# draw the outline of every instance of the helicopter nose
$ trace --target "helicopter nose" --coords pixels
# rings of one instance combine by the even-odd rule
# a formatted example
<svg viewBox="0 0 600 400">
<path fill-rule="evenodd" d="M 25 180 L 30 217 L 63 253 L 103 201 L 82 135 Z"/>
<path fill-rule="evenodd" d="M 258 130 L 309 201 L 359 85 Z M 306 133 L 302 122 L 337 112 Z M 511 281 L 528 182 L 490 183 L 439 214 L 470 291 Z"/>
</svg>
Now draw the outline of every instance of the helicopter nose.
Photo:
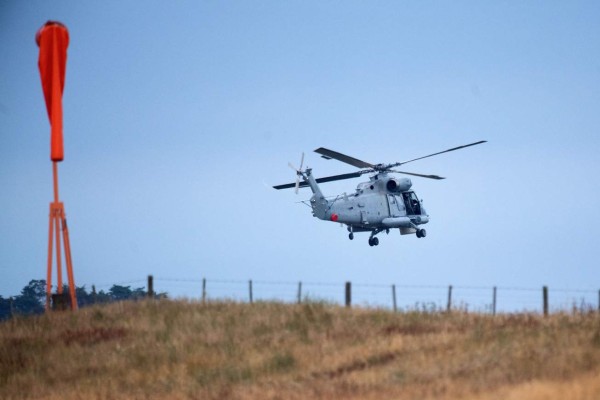
<svg viewBox="0 0 600 400">
<path fill-rule="evenodd" d="M 335 214 L 332 214 L 330 218 L 332 222 L 333 221 L 334 222 L 338 221 L 338 215 L 334 213 Z"/>
</svg>

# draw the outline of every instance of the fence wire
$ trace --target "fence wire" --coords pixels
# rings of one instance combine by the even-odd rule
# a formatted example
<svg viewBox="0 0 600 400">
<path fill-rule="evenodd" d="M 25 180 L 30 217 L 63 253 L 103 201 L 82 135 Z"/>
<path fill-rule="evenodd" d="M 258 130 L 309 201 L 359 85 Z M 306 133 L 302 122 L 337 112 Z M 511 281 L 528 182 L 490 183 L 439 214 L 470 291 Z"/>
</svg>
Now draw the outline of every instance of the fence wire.
<svg viewBox="0 0 600 400">
<path fill-rule="evenodd" d="M 488 313 L 499 312 L 543 312 L 544 308 L 542 288 L 499 286 L 464 286 L 373 284 L 351 283 L 351 304 L 357 306 L 408 311 L 441 311 L 449 309 Z M 346 282 L 321 282 L 214 279 L 188 279 L 161 277 L 154 277 L 154 291 L 158 293 L 166 293 L 169 297 L 211 301 L 226 300 L 242 302 L 257 301 L 277 301 L 291 303 L 302 301 L 321 301 L 342 305 L 346 304 Z M 600 310 L 600 291 L 588 289 L 550 288 L 548 290 L 548 304 L 549 312 L 575 312 Z M 136 280 L 127 282 L 139 284 L 143 280 Z"/>
</svg>

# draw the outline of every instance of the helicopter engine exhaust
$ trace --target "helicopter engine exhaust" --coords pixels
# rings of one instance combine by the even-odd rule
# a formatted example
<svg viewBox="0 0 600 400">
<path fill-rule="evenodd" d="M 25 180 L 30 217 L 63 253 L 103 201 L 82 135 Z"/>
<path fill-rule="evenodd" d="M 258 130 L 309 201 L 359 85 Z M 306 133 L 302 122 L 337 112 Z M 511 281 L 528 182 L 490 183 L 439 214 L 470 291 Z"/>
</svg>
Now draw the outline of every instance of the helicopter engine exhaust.
<svg viewBox="0 0 600 400">
<path fill-rule="evenodd" d="M 395 179 L 397 178 L 392 178 L 387 181 L 386 186 L 387 190 L 390 192 L 403 192 L 409 190 L 412 185 L 411 179 L 407 178 L 403 178 Z"/>
</svg>

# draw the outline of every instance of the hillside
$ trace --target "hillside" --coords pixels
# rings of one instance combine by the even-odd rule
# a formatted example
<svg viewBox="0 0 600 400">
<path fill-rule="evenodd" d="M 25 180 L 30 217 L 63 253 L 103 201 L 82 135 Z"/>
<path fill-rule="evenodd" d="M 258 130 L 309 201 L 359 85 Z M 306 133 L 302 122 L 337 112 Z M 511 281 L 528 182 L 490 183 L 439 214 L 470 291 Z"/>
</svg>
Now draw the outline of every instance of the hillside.
<svg viewBox="0 0 600 400">
<path fill-rule="evenodd" d="M 78 313 L 60 312 L 36 317 L 16 318 L 0 323 L 0 399 L 91 399 L 132 398 L 185 399 L 305 399 L 309 398 L 380 399 L 600 399 L 600 319 L 596 314 L 539 316 L 526 314 L 489 316 L 477 314 L 401 313 L 368 309 L 348 309 L 320 303 L 296 305 L 269 303 L 196 303 L 162 300 L 119 303 L 82 309 Z"/>
</svg>

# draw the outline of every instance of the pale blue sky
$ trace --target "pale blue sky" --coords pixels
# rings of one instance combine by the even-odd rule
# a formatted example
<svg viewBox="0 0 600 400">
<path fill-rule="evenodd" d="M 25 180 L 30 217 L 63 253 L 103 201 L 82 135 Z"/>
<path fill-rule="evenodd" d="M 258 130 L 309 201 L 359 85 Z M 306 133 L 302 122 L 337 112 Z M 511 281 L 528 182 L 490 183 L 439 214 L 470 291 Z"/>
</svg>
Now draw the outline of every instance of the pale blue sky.
<svg viewBox="0 0 600 400">
<path fill-rule="evenodd" d="M 261 280 L 503 286 L 599 289 L 599 244 L 595 231 L 600 222 L 598 177 L 600 173 L 600 7 L 597 2 L 484 2 L 198 1 L 25 2 L 0 0 L 0 210 L 0 295 L 15 295 L 31 278 L 45 278 L 48 204 L 52 198 L 48 124 L 37 65 L 36 30 L 50 18 L 64 22 L 71 33 L 64 102 L 65 160 L 60 166 L 61 199 L 66 205 L 77 285 L 105 284 L 140 279 L 151 273 L 158 278 Z M 478 140 L 489 140 L 488 144 L 412 163 L 406 170 L 447 176 L 446 181 L 412 180 L 431 217 L 426 240 L 392 233 L 381 237 L 379 247 L 368 247 L 366 233 L 349 242 L 345 228 L 313 219 L 308 208 L 295 202 L 309 197 L 309 190 L 278 192 L 269 187 L 295 179 L 286 162 L 298 163 L 302 151 L 317 176 L 351 172 L 353 167 L 320 158 L 311 150 L 323 146 L 375 163 L 400 161 Z M 360 179 L 323 185 L 327 196 L 354 190 Z M 163 288 L 179 295 L 197 295 L 181 288 Z"/>
</svg>

